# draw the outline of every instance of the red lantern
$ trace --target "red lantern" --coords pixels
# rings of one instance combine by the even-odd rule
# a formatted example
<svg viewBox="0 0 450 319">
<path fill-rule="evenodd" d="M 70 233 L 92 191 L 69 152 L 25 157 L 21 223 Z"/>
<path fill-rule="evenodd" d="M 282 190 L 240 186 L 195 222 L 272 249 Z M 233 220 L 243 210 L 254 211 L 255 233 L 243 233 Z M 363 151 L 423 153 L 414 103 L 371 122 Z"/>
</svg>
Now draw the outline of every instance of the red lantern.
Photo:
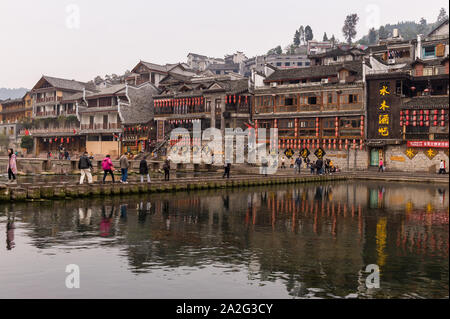
<svg viewBox="0 0 450 319">
<path fill-rule="evenodd" d="M 247 106 L 248 102 L 248 96 L 245 96 L 245 103 Z"/>
<path fill-rule="evenodd" d="M 234 95 L 234 103 L 236 103 L 236 95 Z"/>
<path fill-rule="evenodd" d="M 68 145 L 70 141 L 70 138 L 68 138 L 66 139 L 67 143 Z"/>
</svg>

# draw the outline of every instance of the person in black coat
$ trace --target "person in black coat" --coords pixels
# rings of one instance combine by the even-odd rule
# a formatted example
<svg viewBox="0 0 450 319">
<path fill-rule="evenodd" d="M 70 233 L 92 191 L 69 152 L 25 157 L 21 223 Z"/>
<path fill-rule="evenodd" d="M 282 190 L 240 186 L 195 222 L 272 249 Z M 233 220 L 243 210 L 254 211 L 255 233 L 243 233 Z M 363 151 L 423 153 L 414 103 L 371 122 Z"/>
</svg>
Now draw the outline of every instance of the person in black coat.
<svg viewBox="0 0 450 319">
<path fill-rule="evenodd" d="M 141 178 L 140 176 L 141 182 L 142 184 L 144 180 L 144 176 L 147 176 L 147 182 L 150 183 L 151 181 L 149 173 L 148 166 L 146 159 L 146 157 L 144 157 L 140 162 L 139 173 L 140 171 Z"/>
</svg>

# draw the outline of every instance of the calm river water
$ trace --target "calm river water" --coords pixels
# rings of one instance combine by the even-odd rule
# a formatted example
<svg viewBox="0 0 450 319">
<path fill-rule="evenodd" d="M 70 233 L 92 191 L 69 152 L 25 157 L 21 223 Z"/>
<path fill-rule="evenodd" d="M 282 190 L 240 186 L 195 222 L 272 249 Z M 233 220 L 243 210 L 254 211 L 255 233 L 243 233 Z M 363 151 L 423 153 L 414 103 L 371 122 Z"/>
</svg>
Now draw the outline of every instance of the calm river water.
<svg viewBox="0 0 450 319">
<path fill-rule="evenodd" d="M 165 194 L 0 205 L 0 298 L 355 298 L 448 298 L 449 282 L 449 187 L 445 186 L 391 183 L 332 183 L 321 185 L 301 185 Z M 80 289 L 66 289 L 66 266 L 70 264 L 78 265 L 80 272 Z M 380 269 L 380 289 L 366 289 L 366 267 L 375 263 Z"/>
</svg>

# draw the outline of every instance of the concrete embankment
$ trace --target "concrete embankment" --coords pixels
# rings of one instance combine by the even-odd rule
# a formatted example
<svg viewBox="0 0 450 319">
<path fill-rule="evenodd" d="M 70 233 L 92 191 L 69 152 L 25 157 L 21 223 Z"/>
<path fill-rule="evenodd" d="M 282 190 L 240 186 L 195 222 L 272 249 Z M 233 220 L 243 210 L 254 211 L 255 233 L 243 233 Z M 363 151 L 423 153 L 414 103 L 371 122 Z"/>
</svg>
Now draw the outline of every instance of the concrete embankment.
<svg viewBox="0 0 450 319">
<path fill-rule="evenodd" d="M 111 196 L 125 194 L 168 192 L 184 191 L 208 189 L 232 188 L 288 184 L 294 184 L 320 182 L 338 181 L 347 180 L 346 176 L 334 175 L 336 176 L 303 176 L 299 177 L 279 176 L 250 176 L 236 177 L 228 179 L 217 178 L 199 179 L 178 179 L 171 181 L 158 181 L 150 183 L 135 183 L 123 184 L 119 183 L 111 184 L 106 184 L 96 183 L 89 185 L 85 184 L 81 185 L 77 184 L 61 183 L 54 182 L 12 185 L 0 185 L 0 202 L 21 201 L 33 201 L 61 199 L 96 196 Z"/>
</svg>

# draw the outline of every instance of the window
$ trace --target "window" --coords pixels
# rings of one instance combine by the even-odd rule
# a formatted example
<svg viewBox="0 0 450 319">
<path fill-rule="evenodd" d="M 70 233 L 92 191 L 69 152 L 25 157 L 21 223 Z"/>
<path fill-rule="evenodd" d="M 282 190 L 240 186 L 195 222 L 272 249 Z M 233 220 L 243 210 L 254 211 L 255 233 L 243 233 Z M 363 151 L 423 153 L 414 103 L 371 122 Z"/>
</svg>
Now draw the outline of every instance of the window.
<svg viewBox="0 0 450 319">
<path fill-rule="evenodd" d="M 298 62 L 297 64 L 298 66 L 302 66 L 304 64 L 302 62 Z"/>
<path fill-rule="evenodd" d="M 113 141 L 113 135 L 102 135 L 102 141 Z"/>
<path fill-rule="evenodd" d="M 282 63 L 281 62 L 277 62 L 276 65 L 277 66 L 282 66 Z"/>
<path fill-rule="evenodd" d="M 155 73 L 152 72 L 151 75 L 151 81 L 154 85 L 155 83 Z"/>
<path fill-rule="evenodd" d="M 358 102 L 358 96 L 354 94 L 351 94 L 350 93 L 348 102 L 349 104 L 356 103 Z"/>
<path fill-rule="evenodd" d="M 220 70 L 216 70 L 215 74 L 216 73 L 218 75 L 220 75 Z"/>
<path fill-rule="evenodd" d="M 401 95 L 402 91 L 402 82 L 399 80 L 397 80 L 396 83 L 396 92 L 395 90 L 397 96 Z"/>
<path fill-rule="evenodd" d="M 305 66 L 309 66 L 310 64 L 310 62 L 305 62 Z"/>
<path fill-rule="evenodd" d="M 88 135 L 87 140 L 88 141 L 99 141 L 99 136 L 97 135 Z"/>
<path fill-rule="evenodd" d="M 424 57 L 434 57 L 435 55 L 435 47 L 433 46 L 429 46 L 424 48 Z"/>
<path fill-rule="evenodd" d="M 333 102 L 333 98 L 332 93 L 328 93 L 328 104 L 332 104 Z"/>
<path fill-rule="evenodd" d="M 312 105 L 316 105 L 317 103 L 317 97 L 313 96 L 315 97 L 308 97 L 308 101 L 307 99 L 308 103 L 306 104 Z"/>
<path fill-rule="evenodd" d="M 290 62 L 285 62 L 285 66 L 290 66 Z"/>
</svg>

